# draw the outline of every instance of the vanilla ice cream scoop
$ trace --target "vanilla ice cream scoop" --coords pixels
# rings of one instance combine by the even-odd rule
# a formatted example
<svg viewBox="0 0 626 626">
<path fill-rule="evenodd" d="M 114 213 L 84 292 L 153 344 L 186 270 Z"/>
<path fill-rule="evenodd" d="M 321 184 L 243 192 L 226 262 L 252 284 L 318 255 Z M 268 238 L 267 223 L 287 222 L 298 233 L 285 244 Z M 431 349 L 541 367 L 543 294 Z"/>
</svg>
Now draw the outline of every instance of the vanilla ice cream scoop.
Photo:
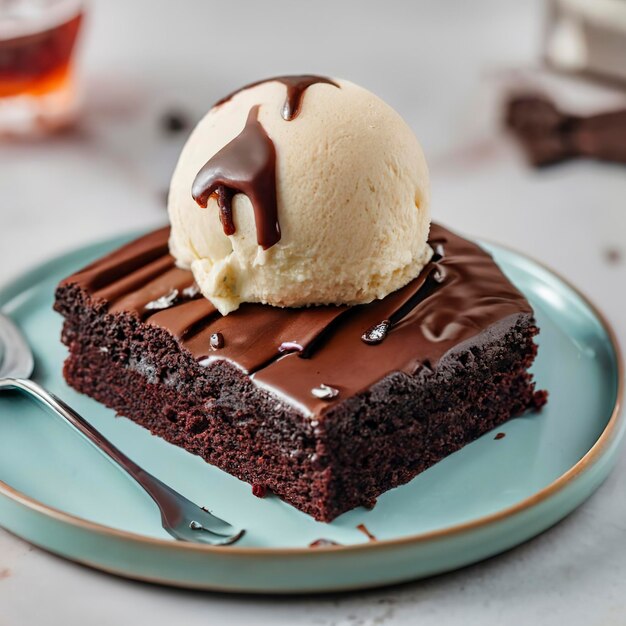
<svg viewBox="0 0 626 626">
<path fill-rule="evenodd" d="M 180 267 L 190 268 L 202 292 L 223 315 L 250 301 L 283 307 L 297 307 L 326 304 L 363 304 L 390 294 L 416 277 L 433 254 L 427 243 L 430 222 L 428 170 L 417 137 L 395 111 L 372 93 L 348 81 L 311 76 L 288 76 L 260 82 L 238 91 L 213 107 L 193 131 L 182 152 L 171 182 L 168 206 L 171 220 L 170 250 Z"/>
</svg>

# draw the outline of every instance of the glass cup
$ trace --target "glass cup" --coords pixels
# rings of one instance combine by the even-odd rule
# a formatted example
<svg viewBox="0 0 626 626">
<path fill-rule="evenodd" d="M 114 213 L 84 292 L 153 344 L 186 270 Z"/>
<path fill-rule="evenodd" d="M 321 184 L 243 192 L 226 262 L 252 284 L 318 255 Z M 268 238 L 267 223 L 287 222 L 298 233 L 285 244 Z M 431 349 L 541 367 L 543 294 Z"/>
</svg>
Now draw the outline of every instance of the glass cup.
<svg viewBox="0 0 626 626">
<path fill-rule="evenodd" d="M 79 0 L 0 0 L 0 135 L 35 135 L 53 131 L 69 124 L 75 119 L 79 103 L 79 96 L 74 73 L 74 51 L 83 18 L 83 2 Z"/>
</svg>

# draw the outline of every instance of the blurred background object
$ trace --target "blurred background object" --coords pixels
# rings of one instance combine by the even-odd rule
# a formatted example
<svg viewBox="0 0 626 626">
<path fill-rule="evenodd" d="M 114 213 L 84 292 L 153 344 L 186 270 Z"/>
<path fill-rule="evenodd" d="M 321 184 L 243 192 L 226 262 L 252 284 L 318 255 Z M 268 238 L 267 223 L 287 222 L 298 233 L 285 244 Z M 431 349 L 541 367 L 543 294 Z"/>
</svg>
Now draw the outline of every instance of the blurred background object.
<svg viewBox="0 0 626 626">
<path fill-rule="evenodd" d="M 594 74 L 606 78 L 620 80 L 626 82 L 626 2 L 622 0 L 548 0 L 549 7 L 544 48 L 545 58 L 548 64 L 559 70 Z"/>
<path fill-rule="evenodd" d="M 73 69 L 73 54 L 83 18 L 83 3 L 79 0 L 0 0 L 0 135 L 28 135 L 51 131 L 65 126 L 74 120 L 79 100 Z"/>
<path fill-rule="evenodd" d="M 573 115 L 558 109 L 550 99 L 544 96 L 530 94 L 514 97 L 509 101 L 506 116 L 507 125 L 521 142 L 531 163 L 537 167 L 554 164 L 569 159 L 583 157 L 606 161 L 626 163 L 626 109 L 618 110 L 587 116 Z"/>
</svg>

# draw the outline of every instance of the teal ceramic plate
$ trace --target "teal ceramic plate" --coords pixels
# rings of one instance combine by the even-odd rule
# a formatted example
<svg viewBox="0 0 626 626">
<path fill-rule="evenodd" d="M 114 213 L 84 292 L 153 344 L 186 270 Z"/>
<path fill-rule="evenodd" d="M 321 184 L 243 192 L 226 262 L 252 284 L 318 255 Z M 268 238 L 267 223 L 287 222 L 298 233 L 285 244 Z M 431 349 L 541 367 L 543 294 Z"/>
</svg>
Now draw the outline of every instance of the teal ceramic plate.
<svg viewBox="0 0 626 626">
<path fill-rule="evenodd" d="M 242 543 L 232 547 L 215 548 L 173 541 L 161 528 L 157 508 L 141 490 L 65 424 L 24 397 L 9 394 L 0 398 L 0 524 L 16 535 L 64 557 L 128 577 L 187 587 L 252 592 L 317 592 L 377 586 L 435 574 L 481 560 L 523 542 L 556 523 L 584 501 L 602 482 L 614 463 L 624 424 L 618 413 L 622 382 L 621 362 L 613 334 L 591 304 L 553 273 L 522 255 L 485 243 L 503 269 L 532 302 L 541 331 L 539 356 L 534 367 L 539 387 L 550 390 L 550 401 L 542 413 L 523 416 L 497 430 L 506 436 L 496 439 L 493 431 L 404 485 L 383 495 L 373 510 L 356 509 L 327 524 L 318 523 L 272 496 L 262 499 L 254 497 L 249 486 L 160 439 L 66 386 L 61 373 L 65 350 L 59 341 L 61 318 L 50 310 L 57 281 L 123 242 L 125 238 L 94 245 L 56 259 L 0 290 L 0 304 L 25 332 L 36 354 L 35 379 L 67 401 L 135 461 L 194 501 L 248 531 Z M 311 549 L 308 544 L 320 538 L 335 540 L 343 546 Z M 363 523 L 378 541 L 372 541 L 356 527 Z"/>
</svg>

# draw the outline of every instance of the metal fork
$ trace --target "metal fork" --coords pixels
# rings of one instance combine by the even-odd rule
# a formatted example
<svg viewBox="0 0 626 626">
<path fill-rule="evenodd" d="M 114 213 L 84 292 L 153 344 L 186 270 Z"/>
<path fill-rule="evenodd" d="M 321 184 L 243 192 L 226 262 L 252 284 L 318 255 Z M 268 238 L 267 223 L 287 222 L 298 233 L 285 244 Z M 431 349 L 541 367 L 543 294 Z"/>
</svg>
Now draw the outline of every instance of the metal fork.
<svg viewBox="0 0 626 626">
<path fill-rule="evenodd" d="M 0 313 L 0 390 L 17 390 L 27 394 L 55 412 L 81 433 L 84 437 L 135 480 L 152 498 L 160 509 L 162 526 L 171 535 L 179 540 L 216 545 L 230 545 L 239 540 L 246 531 L 235 527 L 195 504 L 140 467 L 117 448 L 84 419 L 63 401 L 30 379 L 34 368 L 34 360 L 32 352 L 25 338 L 14 323 L 6 316 Z"/>
</svg>

